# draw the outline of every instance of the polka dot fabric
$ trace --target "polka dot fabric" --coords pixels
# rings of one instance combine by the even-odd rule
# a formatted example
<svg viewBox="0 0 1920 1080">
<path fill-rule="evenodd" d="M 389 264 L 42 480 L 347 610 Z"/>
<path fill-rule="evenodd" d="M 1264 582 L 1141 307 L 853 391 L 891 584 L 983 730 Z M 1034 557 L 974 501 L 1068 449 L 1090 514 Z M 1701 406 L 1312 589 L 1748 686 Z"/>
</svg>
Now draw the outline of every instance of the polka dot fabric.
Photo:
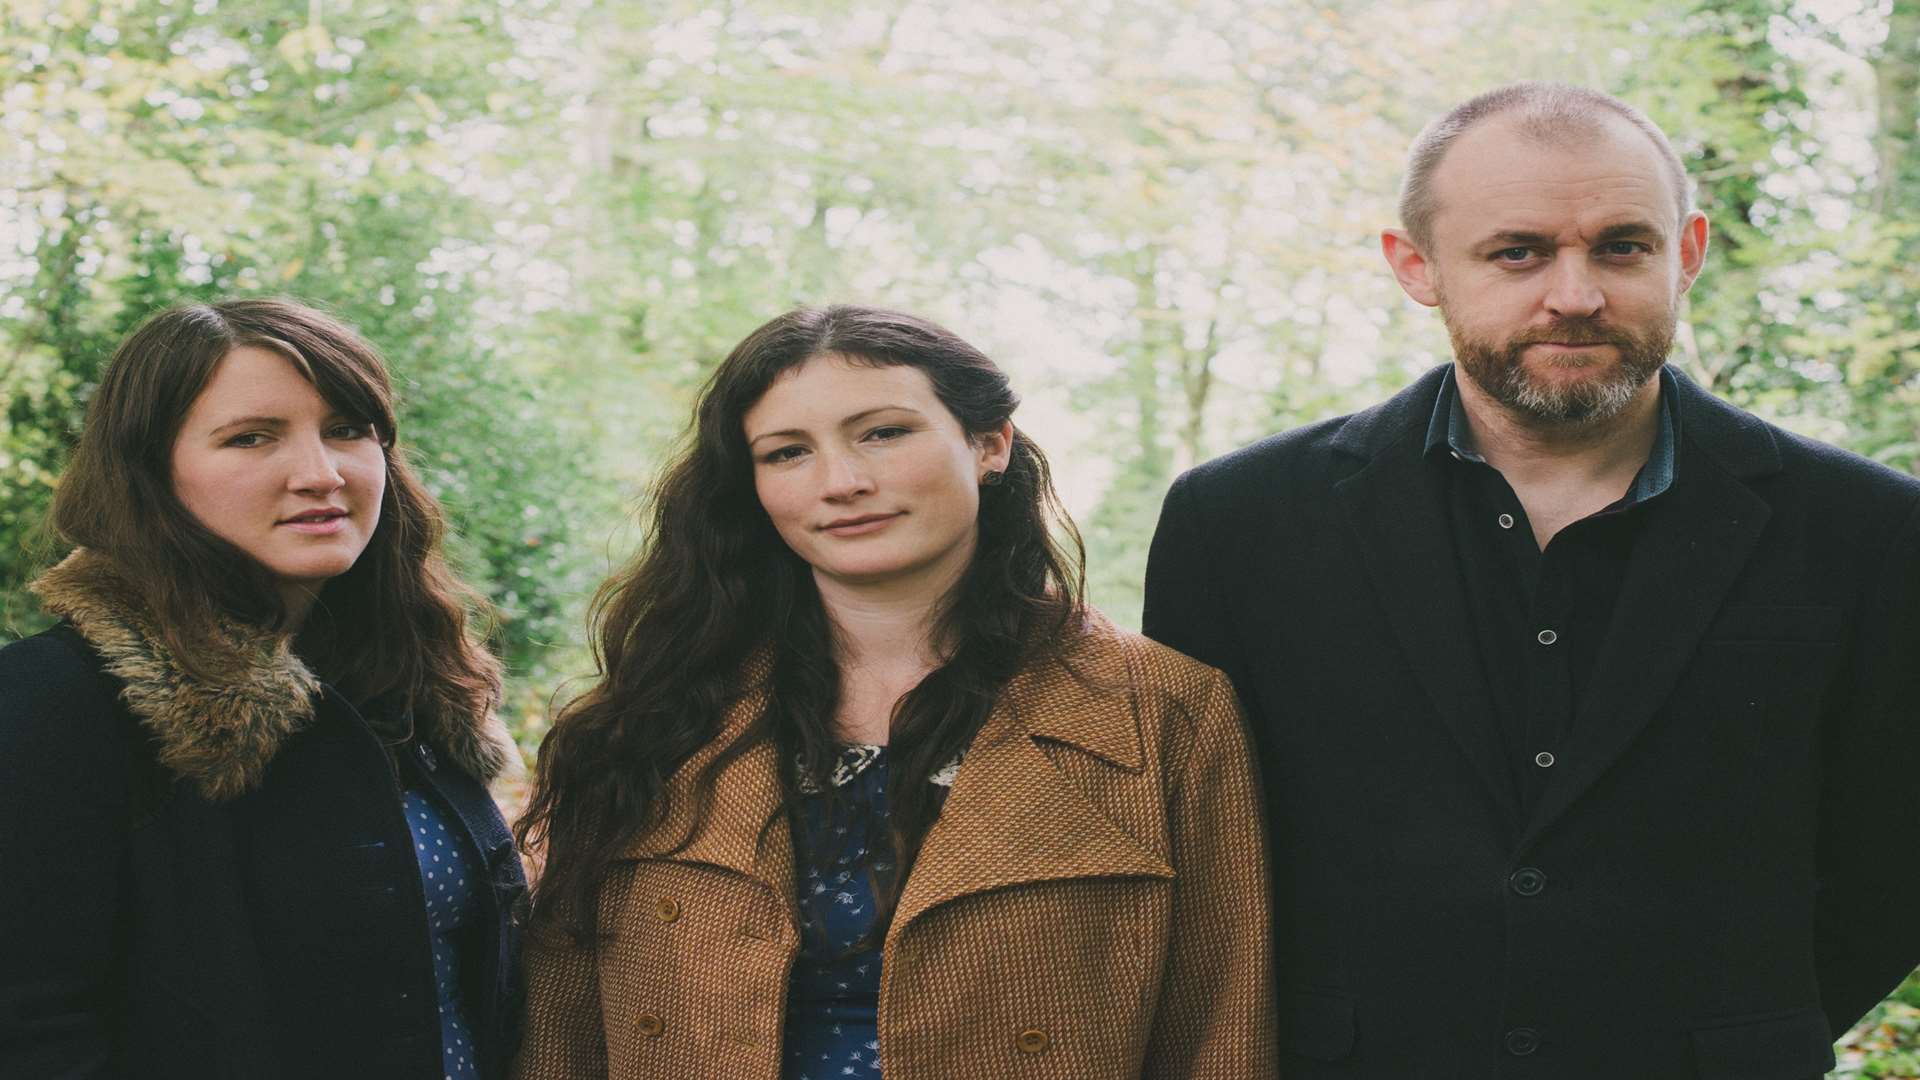
<svg viewBox="0 0 1920 1080">
<path fill-rule="evenodd" d="M 461 951 L 456 933 L 481 914 L 477 888 L 481 880 L 458 825 L 429 795 L 415 789 L 403 793 L 403 803 L 421 874 L 431 938 L 445 1080 L 479 1080 L 474 1040 L 461 997 Z"/>
</svg>

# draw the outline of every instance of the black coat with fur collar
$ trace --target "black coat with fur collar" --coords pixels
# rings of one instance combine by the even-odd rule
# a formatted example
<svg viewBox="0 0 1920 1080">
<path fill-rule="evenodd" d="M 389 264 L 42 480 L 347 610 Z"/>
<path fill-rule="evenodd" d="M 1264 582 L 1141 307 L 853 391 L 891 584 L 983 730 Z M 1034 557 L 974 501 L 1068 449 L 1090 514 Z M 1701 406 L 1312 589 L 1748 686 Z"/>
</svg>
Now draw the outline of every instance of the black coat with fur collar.
<svg viewBox="0 0 1920 1080">
<path fill-rule="evenodd" d="M 315 677 L 279 641 L 246 641 L 218 686 L 194 679 L 173 662 L 135 597 L 102 560 L 83 551 L 35 585 L 49 610 L 67 620 L 53 630 L 0 649 L 0 1080 L 99 1077 L 409 1080 L 442 1075 L 436 997 L 425 907 L 399 792 L 404 784 L 435 790 L 465 826 L 494 886 L 479 891 L 486 910 L 465 945 L 465 998 L 486 1077 L 502 1072 L 517 1028 L 517 944 L 510 917 L 525 883 L 506 828 L 483 785 L 510 761 L 511 744 L 493 716 L 432 725 L 400 759 L 400 774 L 356 707 Z"/>
</svg>

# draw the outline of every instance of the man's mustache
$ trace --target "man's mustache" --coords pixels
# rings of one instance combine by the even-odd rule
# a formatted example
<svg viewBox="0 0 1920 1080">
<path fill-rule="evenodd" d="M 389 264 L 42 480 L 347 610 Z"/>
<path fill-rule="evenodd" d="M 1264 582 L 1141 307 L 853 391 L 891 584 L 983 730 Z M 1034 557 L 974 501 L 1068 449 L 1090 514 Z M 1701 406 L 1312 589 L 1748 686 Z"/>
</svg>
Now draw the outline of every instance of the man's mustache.
<svg viewBox="0 0 1920 1080">
<path fill-rule="evenodd" d="M 1545 343 L 1555 343 L 1573 345 L 1601 345 L 1630 346 L 1634 340 L 1631 335 L 1598 320 L 1586 319 L 1562 319 L 1543 326 L 1524 329 L 1514 334 L 1509 340 L 1509 345 L 1513 347 Z"/>
</svg>

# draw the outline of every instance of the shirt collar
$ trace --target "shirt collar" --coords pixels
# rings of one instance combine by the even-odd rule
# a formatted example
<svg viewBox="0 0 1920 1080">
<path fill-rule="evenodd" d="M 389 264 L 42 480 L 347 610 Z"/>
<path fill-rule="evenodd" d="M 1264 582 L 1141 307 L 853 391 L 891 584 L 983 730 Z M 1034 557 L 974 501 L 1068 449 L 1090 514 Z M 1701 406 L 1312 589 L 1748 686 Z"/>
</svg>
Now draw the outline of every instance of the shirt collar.
<svg viewBox="0 0 1920 1080">
<path fill-rule="evenodd" d="M 1671 369 L 1664 365 L 1659 369 L 1660 391 L 1659 425 L 1648 459 L 1638 472 L 1620 507 L 1630 506 L 1661 494 L 1671 487 L 1676 474 L 1680 422 L 1677 391 Z M 1457 459 L 1486 465 L 1485 459 L 1473 447 L 1466 412 L 1455 383 L 1457 366 L 1450 366 L 1443 374 L 1428 427 L 1425 448 L 1428 454 L 1445 451 Z"/>
</svg>

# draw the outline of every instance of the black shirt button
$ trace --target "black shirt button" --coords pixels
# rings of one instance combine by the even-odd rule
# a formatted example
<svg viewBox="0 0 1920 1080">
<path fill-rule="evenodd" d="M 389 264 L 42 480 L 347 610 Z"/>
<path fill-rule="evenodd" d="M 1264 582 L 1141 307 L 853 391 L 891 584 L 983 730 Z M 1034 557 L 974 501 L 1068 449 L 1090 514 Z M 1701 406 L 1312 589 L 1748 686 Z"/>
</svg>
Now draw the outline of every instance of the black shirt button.
<svg viewBox="0 0 1920 1080">
<path fill-rule="evenodd" d="M 1531 897 L 1539 895 L 1546 886 L 1546 875 L 1537 868 L 1523 867 L 1513 873 L 1509 879 L 1509 886 L 1514 893 L 1523 897 Z"/>
<path fill-rule="evenodd" d="M 1539 1034 L 1535 1029 L 1524 1027 L 1509 1030 L 1504 1040 L 1506 1050 L 1513 1056 L 1527 1056 L 1533 1054 L 1540 1046 Z"/>
</svg>

